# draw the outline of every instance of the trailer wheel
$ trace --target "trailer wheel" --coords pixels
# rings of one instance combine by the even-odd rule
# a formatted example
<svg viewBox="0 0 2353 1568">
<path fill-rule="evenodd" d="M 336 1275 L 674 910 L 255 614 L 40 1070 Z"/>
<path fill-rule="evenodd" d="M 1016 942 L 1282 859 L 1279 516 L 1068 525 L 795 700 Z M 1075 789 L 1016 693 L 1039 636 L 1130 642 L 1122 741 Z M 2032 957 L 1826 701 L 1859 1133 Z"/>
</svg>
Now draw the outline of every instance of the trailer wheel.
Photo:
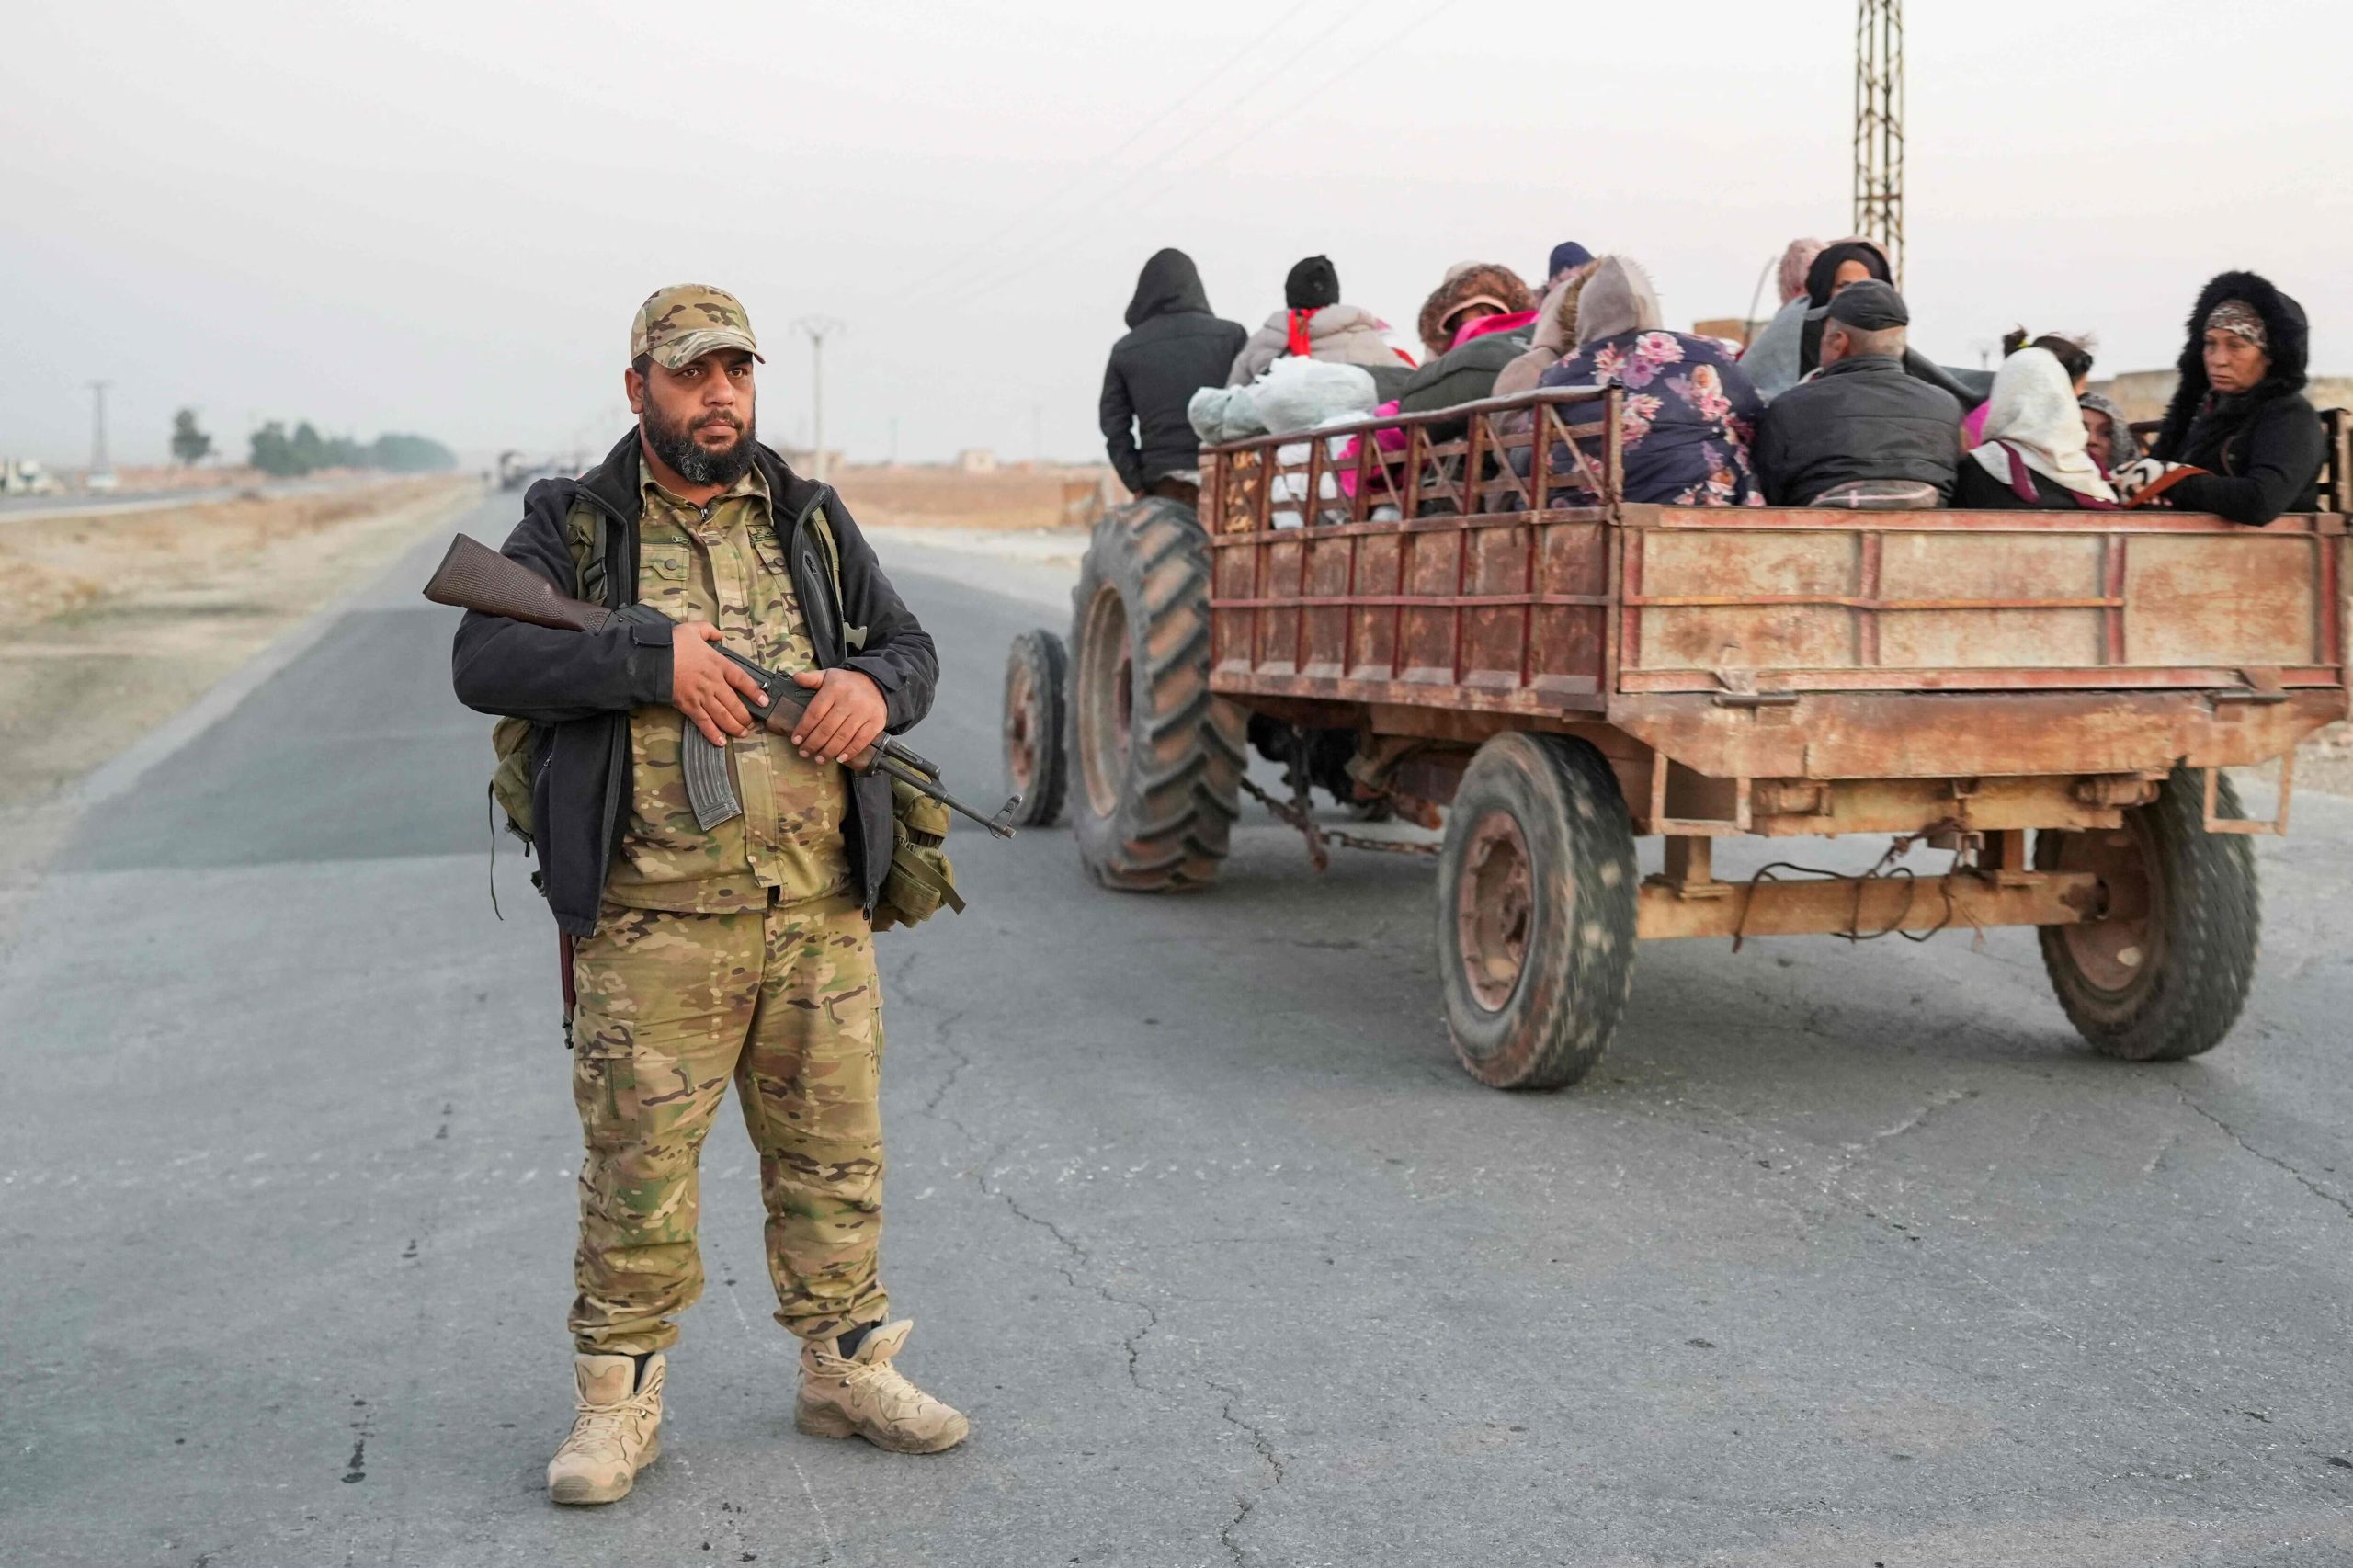
<svg viewBox="0 0 2353 1568">
<path fill-rule="evenodd" d="M 1601 1059 L 1631 992 L 1634 959 L 1638 878 L 1631 821 L 1613 772 L 1599 754 L 1583 741 L 1513 731 L 1487 740 L 1472 757 L 1449 810 L 1440 859 L 1438 935 L 1442 989 L 1449 1028 L 1461 1063 L 1479 1081 L 1498 1088 L 1551 1088 L 1575 1083 Z"/>
<path fill-rule="evenodd" d="M 1018 826 L 1046 826 L 1059 820 L 1067 788 L 1064 711 L 1067 693 L 1067 660 L 1062 638 L 1042 628 L 1016 636 L 1010 647 L 1006 672 L 1003 721 L 1004 760 L 1007 789 L 1019 794 L 1022 801 L 1013 819 Z"/>
<path fill-rule="evenodd" d="M 2222 1041 L 2238 1017 L 2250 987 L 2259 946 L 2260 907 L 2253 852 L 2244 835 L 2210 834 L 2202 828 L 2201 778 L 2194 770 L 2177 768 L 2150 805 L 2127 810 L 2120 830 L 2040 831 L 2033 858 L 2038 870 L 2093 870 L 2140 914 L 2079 925 L 2041 927 L 2038 933 L 2046 968 L 2063 1012 L 2086 1041 L 2102 1054 L 2134 1061 L 2171 1061 L 2200 1054 Z M 2231 782 L 2222 779 L 2218 787 L 2218 813 L 2235 816 L 2239 806 Z"/>
<path fill-rule="evenodd" d="M 1245 765 L 1245 716 L 1211 692 L 1210 568 L 1206 540 L 1190 507 L 1155 496 L 1108 513 L 1096 527 L 1074 595 L 1074 626 L 1069 710 L 1072 814 L 1082 860 L 1099 883 L 1123 891 L 1161 892 L 1203 887 L 1213 881 L 1228 851 Z"/>
</svg>

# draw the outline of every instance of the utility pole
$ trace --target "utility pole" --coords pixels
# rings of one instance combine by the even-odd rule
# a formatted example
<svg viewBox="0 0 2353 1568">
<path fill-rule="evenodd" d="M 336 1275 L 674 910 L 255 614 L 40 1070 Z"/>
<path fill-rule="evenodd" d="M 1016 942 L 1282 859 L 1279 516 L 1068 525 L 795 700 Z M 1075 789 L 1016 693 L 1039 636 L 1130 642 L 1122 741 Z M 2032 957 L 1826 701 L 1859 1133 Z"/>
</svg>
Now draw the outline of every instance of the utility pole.
<svg viewBox="0 0 2353 1568">
<path fill-rule="evenodd" d="M 1904 119 L 1902 0 L 1858 0 L 1855 62 L 1853 233 L 1879 243 L 1887 253 L 1898 286 L 1903 280 Z"/>
<path fill-rule="evenodd" d="M 813 381 L 811 413 L 813 434 L 813 443 L 812 477 L 822 483 L 826 480 L 828 468 L 824 417 L 824 350 L 827 337 L 847 331 L 847 324 L 836 318 L 819 316 L 799 318 L 794 324 L 795 328 L 809 335 L 812 346 L 812 367 Z"/>
<path fill-rule="evenodd" d="M 110 486 L 114 479 L 108 449 L 106 426 L 106 393 L 111 383 L 104 379 L 87 382 L 94 398 L 91 455 L 88 477 L 85 483 L 101 488 Z"/>
<path fill-rule="evenodd" d="M 1032 409 L 1032 466 L 1040 470 L 1043 466 L 1042 437 L 1042 405 L 1033 403 Z"/>
</svg>

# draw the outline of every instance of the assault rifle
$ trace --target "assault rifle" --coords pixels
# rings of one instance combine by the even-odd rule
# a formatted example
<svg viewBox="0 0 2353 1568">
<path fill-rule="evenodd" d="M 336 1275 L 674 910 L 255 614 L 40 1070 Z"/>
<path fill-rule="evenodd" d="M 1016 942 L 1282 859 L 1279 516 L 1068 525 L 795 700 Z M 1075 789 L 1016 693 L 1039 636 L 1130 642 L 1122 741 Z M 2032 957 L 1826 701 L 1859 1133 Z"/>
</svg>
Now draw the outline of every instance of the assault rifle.
<svg viewBox="0 0 2353 1568">
<path fill-rule="evenodd" d="M 612 609 L 565 596 L 537 573 L 462 534 L 458 536 L 424 589 L 425 597 L 438 603 L 557 630 L 594 633 L 614 625 L 676 625 L 671 618 L 642 603 Z M 905 783 L 1004 838 L 1015 835 L 1009 820 L 1021 801 L 1017 792 L 993 819 L 957 800 L 941 784 L 939 767 L 887 734 L 843 764 L 856 774 L 881 773 Z M 724 746 L 711 744 L 694 722 L 682 717 L 682 763 L 690 802 L 705 832 L 742 813 L 726 765 Z M 815 693 L 713 642 L 713 648 L 756 679 L 765 696 L 762 700 L 736 693 L 755 720 L 777 733 L 790 735 Z"/>
</svg>

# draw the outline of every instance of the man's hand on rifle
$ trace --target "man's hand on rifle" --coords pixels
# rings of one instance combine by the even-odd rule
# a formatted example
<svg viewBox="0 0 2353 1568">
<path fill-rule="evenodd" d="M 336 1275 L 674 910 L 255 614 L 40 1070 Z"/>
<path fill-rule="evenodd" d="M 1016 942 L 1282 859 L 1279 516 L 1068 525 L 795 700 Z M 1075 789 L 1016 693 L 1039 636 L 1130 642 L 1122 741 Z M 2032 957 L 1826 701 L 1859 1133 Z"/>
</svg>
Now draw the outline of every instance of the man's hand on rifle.
<svg viewBox="0 0 2353 1568">
<path fill-rule="evenodd" d="M 724 635 L 718 628 L 707 622 L 688 621 L 675 626 L 672 642 L 672 705 L 692 722 L 711 744 L 724 746 L 730 737 L 746 733 L 754 722 L 738 692 L 764 702 L 767 698 L 757 681 L 715 649 Z"/>
<path fill-rule="evenodd" d="M 858 756 L 882 735 L 887 721 L 886 702 L 878 686 L 861 672 L 838 667 L 823 671 L 805 671 L 793 675 L 794 682 L 815 692 L 790 739 L 802 756 L 830 757 L 838 762 Z"/>
</svg>

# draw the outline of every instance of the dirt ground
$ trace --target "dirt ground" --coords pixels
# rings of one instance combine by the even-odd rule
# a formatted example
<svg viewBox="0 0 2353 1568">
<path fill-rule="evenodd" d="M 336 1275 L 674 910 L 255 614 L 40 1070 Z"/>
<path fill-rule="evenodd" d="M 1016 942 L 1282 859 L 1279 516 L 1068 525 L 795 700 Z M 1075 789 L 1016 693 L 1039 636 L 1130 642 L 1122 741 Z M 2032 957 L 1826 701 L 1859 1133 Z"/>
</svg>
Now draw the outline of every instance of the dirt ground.
<svg viewBox="0 0 2353 1568">
<path fill-rule="evenodd" d="M 847 468 L 831 478 L 862 527 L 957 527 L 990 531 L 1044 529 L 1090 526 L 1107 501 L 1114 506 L 1127 497 L 1108 467 L 1006 468 L 985 473 L 968 473 L 949 467 L 878 466 Z"/>
<path fill-rule="evenodd" d="M 228 498 L 141 513 L 0 521 L 0 579 L 9 585 L 11 613 L 0 622 L 0 933 L 17 895 L 70 824 L 73 786 L 84 776 L 188 703 L 283 631 L 351 587 L 424 535 L 446 526 L 480 494 L 471 477 L 382 481 L 294 496 Z"/>
</svg>

